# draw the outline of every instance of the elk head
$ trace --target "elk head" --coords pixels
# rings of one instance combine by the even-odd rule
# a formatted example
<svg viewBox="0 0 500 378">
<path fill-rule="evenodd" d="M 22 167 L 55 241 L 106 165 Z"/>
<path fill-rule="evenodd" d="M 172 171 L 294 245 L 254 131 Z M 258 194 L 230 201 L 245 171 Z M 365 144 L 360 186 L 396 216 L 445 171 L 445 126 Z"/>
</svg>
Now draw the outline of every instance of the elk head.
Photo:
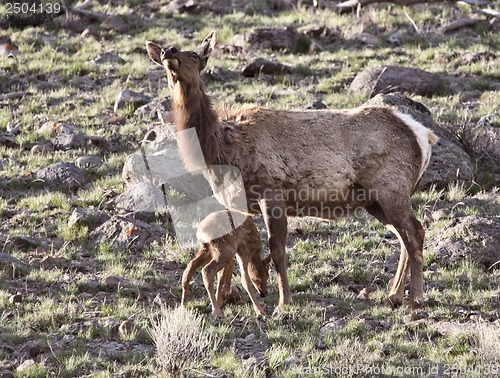
<svg viewBox="0 0 500 378">
<path fill-rule="evenodd" d="M 267 295 L 267 291 L 269 275 L 269 266 L 271 259 L 270 253 L 265 259 L 261 260 L 260 256 L 257 257 L 258 261 L 255 261 L 255 259 L 251 259 L 248 265 L 248 270 L 249 276 L 255 288 L 259 293 L 261 297 L 265 297 Z"/>
<path fill-rule="evenodd" d="M 199 79 L 199 73 L 205 68 L 211 53 L 216 44 L 216 35 L 215 31 L 211 31 L 205 38 L 201 44 L 199 52 L 191 51 L 182 51 L 173 46 L 168 48 L 164 48 L 153 42 L 147 41 L 146 44 L 148 54 L 151 60 L 156 64 L 165 68 L 170 88 L 173 88 L 177 82 L 189 85 L 196 85 Z"/>
</svg>

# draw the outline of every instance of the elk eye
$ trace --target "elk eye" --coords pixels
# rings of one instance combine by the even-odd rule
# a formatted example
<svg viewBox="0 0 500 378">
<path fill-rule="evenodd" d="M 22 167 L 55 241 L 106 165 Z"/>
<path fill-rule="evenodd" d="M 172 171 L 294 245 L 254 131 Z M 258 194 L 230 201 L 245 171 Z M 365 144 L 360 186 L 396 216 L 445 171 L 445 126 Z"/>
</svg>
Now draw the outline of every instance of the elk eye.
<svg viewBox="0 0 500 378">
<path fill-rule="evenodd" d="M 200 58 L 198 54 L 199 53 L 194 52 L 191 54 L 191 58 L 193 58 L 199 60 Z"/>
</svg>

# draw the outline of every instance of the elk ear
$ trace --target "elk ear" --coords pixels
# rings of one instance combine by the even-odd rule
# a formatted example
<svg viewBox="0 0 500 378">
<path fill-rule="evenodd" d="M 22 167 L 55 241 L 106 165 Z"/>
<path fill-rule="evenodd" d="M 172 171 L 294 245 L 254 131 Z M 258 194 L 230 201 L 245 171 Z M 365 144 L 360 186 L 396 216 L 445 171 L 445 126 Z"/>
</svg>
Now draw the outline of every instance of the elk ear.
<svg viewBox="0 0 500 378">
<path fill-rule="evenodd" d="M 201 70 L 203 70 L 204 69 L 211 54 L 211 53 L 215 47 L 216 43 L 216 34 L 215 30 L 212 30 L 204 39 L 202 43 L 201 44 L 200 51 L 199 55 L 202 61 L 202 65 Z"/>
<path fill-rule="evenodd" d="M 161 54 L 162 50 L 161 46 L 149 41 L 147 41 L 146 44 L 147 51 L 148 55 L 152 61 L 158 65 L 163 66 L 162 62 L 161 61 Z"/>
</svg>

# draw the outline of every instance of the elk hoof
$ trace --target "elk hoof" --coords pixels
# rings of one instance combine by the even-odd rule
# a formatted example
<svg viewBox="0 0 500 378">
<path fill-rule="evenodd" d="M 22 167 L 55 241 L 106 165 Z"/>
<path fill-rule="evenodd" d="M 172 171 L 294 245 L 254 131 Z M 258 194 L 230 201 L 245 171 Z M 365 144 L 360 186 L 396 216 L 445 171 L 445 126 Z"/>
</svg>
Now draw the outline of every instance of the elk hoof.
<svg viewBox="0 0 500 378">
<path fill-rule="evenodd" d="M 419 309 L 423 307 L 424 307 L 424 300 L 422 299 L 416 299 L 412 300 L 409 300 L 411 301 L 407 304 L 407 308 L 412 309 L 412 310 Z"/>
<path fill-rule="evenodd" d="M 401 306 L 403 301 L 402 300 L 402 299 L 395 296 L 389 296 L 386 302 L 389 307 L 393 308 L 397 308 Z"/>
</svg>

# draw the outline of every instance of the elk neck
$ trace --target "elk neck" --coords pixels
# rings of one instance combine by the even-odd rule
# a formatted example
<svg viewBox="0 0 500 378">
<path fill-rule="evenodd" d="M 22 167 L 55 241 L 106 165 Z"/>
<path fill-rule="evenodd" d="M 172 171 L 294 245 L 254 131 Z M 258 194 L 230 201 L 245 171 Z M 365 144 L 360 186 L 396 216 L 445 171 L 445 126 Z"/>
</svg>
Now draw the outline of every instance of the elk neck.
<svg viewBox="0 0 500 378">
<path fill-rule="evenodd" d="M 194 128 L 196 131 L 206 165 L 221 164 L 222 160 L 222 134 L 217 113 L 213 108 L 210 100 L 205 91 L 201 78 L 198 82 L 185 82 L 177 81 L 172 89 L 172 103 L 173 117 L 177 132 L 185 131 Z M 187 163 L 190 159 L 189 153 L 194 150 L 186 146 L 181 147 L 181 154 Z"/>
</svg>

